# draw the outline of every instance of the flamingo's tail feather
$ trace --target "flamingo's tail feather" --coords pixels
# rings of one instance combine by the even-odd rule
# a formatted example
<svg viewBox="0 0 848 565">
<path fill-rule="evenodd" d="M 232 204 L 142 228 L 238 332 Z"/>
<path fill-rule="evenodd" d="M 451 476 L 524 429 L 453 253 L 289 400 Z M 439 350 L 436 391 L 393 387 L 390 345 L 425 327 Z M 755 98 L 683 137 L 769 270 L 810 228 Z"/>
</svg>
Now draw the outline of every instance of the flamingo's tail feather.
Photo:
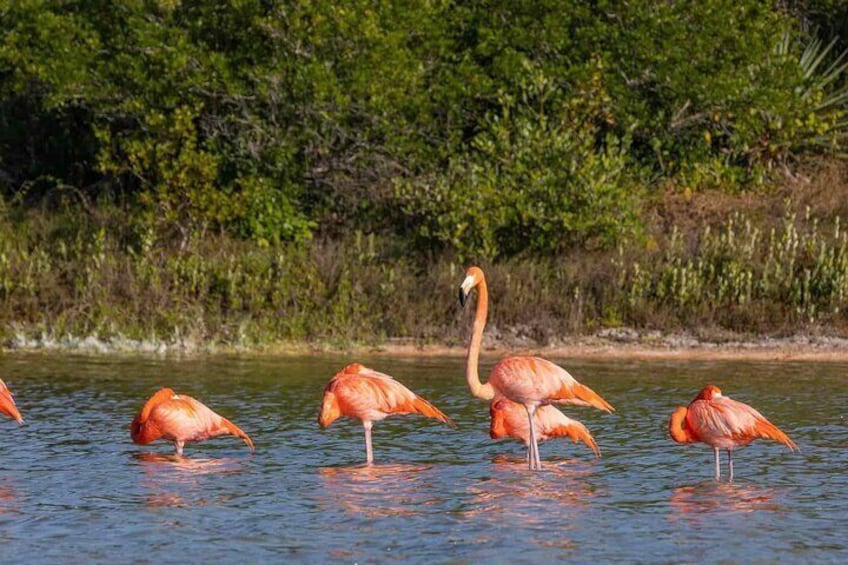
<svg viewBox="0 0 848 565">
<path fill-rule="evenodd" d="M 0 389 L 0 411 L 6 414 L 19 423 L 23 423 L 23 419 L 15 403 L 11 392 L 3 385 L 2 389 Z M 0 384 L 2 384 L 1 380 Z"/>
<path fill-rule="evenodd" d="M 572 421 L 567 424 L 560 425 L 555 428 L 549 434 L 563 437 L 567 436 L 575 443 L 582 441 L 592 450 L 596 457 L 600 457 L 600 450 L 596 441 L 587 428 L 581 423 L 576 421 Z"/>
<path fill-rule="evenodd" d="M 412 408 L 408 411 L 421 414 L 427 417 L 436 419 L 454 428 L 458 426 L 446 415 L 424 398 L 416 395 L 407 408 Z"/>
<path fill-rule="evenodd" d="M 766 420 L 758 420 L 754 427 L 754 432 L 758 437 L 772 439 L 786 445 L 790 450 L 797 451 L 799 450 L 798 446 L 785 433 L 772 423 Z"/>
<path fill-rule="evenodd" d="M 597 393 L 587 386 L 574 382 L 568 384 L 564 384 L 560 390 L 557 399 L 563 402 L 573 404 L 587 406 L 591 406 L 607 412 L 613 412 L 615 409 Z"/>
</svg>

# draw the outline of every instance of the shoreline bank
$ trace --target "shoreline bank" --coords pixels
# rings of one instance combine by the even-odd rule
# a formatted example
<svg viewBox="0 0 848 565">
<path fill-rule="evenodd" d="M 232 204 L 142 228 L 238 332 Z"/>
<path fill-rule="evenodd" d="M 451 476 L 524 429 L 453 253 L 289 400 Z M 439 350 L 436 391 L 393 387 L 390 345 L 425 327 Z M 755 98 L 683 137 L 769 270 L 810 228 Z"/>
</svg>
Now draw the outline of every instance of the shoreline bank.
<svg viewBox="0 0 848 565">
<path fill-rule="evenodd" d="M 511 355 L 537 355 L 552 358 L 615 359 L 626 360 L 707 360 L 796 361 L 848 362 L 848 338 L 828 336 L 809 336 L 745 338 L 710 341 L 682 335 L 640 337 L 627 334 L 578 336 L 547 345 L 517 341 L 486 339 L 483 345 L 482 356 L 495 358 Z M 285 342 L 261 346 L 250 346 L 208 343 L 176 342 L 171 343 L 122 339 L 101 340 L 93 337 L 35 340 L 16 339 L 2 345 L 0 351 L 7 353 L 129 354 L 178 356 L 231 355 L 281 356 L 304 355 L 341 355 L 419 357 L 465 357 L 467 345 L 463 344 L 422 343 L 412 339 L 395 338 L 379 344 L 359 344 L 343 345 L 303 342 Z"/>
</svg>

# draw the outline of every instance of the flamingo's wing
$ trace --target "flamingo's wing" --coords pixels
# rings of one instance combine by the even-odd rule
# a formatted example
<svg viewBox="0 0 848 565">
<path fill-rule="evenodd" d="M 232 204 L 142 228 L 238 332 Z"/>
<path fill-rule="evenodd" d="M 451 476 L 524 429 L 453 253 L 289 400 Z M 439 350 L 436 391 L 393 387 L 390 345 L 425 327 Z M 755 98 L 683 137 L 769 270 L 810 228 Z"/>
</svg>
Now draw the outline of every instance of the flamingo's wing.
<svg viewBox="0 0 848 565">
<path fill-rule="evenodd" d="M 175 395 L 174 391 L 164 386 L 146 401 L 136 419 L 139 424 L 144 424 L 148 419 L 152 410 L 161 404 L 170 401 Z"/>
<path fill-rule="evenodd" d="M 453 421 L 424 398 L 420 397 L 405 386 L 386 374 L 366 368 L 360 375 L 366 387 L 370 388 L 382 411 L 389 413 L 416 413 L 438 420 L 451 426 L 456 427 Z"/>
<path fill-rule="evenodd" d="M 715 437 L 726 437 L 741 442 L 747 442 L 759 438 L 766 438 L 775 440 L 794 450 L 798 448 L 796 444 L 783 432 L 752 407 L 747 404 L 722 396 L 708 400 L 699 400 L 692 403 L 689 407 L 689 415 L 686 421 L 690 423 L 696 422 L 697 433 L 702 436 L 706 434 Z"/>
<path fill-rule="evenodd" d="M 525 364 L 525 370 L 531 370 L 536 376 L 536 380 L 543 384 L 550 391 L 549 399 L 558 403 L 594 407 L 607 412 L 613 412 L 614 408 L 598 394 L 590 388 L 580 383 L 563 368 L 549 361 L 536 357 L 529 357 L 530 363 Z"/>
<path fill-rule="evenodd" d="M 596 442 L 586 427 L 581 423 L 568 417 L 555 407 L 550 405 L 544 405 L 537 408 L 534 418 L 539 440 L 544 441 L 557 437 L 570 437 L 574 442 L 583 441 L 598 457 L 600 452 Z M 491 422 L 490 427 L 490 436 L 494 439 L 509 437 L 520 440 L 527 444 L 529 440 L 529 425 L 526 409 L 522 405 L 505 398 L 499 398 L 492 403 L 490 407 Z"/>
<path fill-rule="evenodd" d="M 209 431 L 214 428 L 219 417 L 204 405 L 190 397 L 183 395 L 174 395 L 169 401 L 158 404 L 150 413 L 149 420 L 153 421 L 166 438 L 177 438 L 186 441 L 196 441 L 210 437 Z"/>
<path fill-rule="evenodd" d="M 253 451 L 254 445 L 250 437 L 240 428 L 227 419 L 218 414 L 199 401 L 189 396 L 183 395 L 177 395 L 170 404 L 168 403 L 157 410 L 157 415 L 168 421 L 168 424 L 191 436 L 193 441 L 197 441 L 221 435 L 233 435 L 242 439 Z"/>
<path fill-rule="evenodd" d="M 333 394 L 341 412 L 345 414 L 371 414 L 373 419 L 379 419 L 375 415 L 380 415 L 416 413 L 439 420 L 452 426 L 456 426 L 447 416 L 426 400 L 413 392 L 390 376 L 357 364 L 357 369 L 355 373 L 348 372 L 337 374 L 328 384 L 325 390 L 325 398 L 328 391 Z"/>
<path fill-rule="evenodd" d="M 559 410 L 553 406 L 541 406 L 536 412 L 535 417 L 535 422 L 540 432 L 540 437 L 546 439 L 557 437 L 568 437 L 575 443 L 582 441 L 593 451 L 596 456 L 600 457 L 600 451 L 597 443 L 585 425 L 580 422 L 568 417 Z"/>
</svg>

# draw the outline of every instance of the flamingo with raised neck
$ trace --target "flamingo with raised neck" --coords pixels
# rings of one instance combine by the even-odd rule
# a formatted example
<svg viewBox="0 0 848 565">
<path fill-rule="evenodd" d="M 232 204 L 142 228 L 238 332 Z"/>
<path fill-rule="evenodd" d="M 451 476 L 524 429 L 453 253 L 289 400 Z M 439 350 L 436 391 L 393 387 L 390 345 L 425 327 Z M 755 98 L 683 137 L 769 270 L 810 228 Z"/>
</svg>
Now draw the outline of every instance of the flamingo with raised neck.
<svg viewBox="0 0 848 565">
<path fill-rule="evenodd" d="M 556 403 L 596 407 L 607 412 L 614 411 L 613 407 L 592 389 L 580 383 L 563 368 L 542 358 L 530 356 L 511 356 L 499 361 L 492 370 L 486 383 L 481 382 L 479 376 L 479 356 L 488 310 L 488 291 L 484 272 L 478 267 L 472 266 L 467 271 L 459 291 L 459 300 L 463 307 L 473 289 L 477 288 L 477 303 L 466 361 L 466 378 L 471 394 L 486 401 L 503 397 L 523 405 L 527 413 L 530 436 L 530 448 L 529 466 L 531 470 L 542 470 L 538 449 L 538 435 L 534 421 L 534 415 L 539 406 Z"/>
</svg>

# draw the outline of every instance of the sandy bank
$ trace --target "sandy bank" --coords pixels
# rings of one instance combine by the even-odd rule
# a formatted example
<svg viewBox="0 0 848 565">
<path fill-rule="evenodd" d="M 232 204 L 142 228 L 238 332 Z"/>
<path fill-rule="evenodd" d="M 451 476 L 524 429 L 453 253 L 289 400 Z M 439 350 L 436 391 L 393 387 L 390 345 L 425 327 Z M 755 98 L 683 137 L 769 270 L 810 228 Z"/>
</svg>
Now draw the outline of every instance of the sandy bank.
<svg viewBox="0 0 848 565">
<path fill-rule="evenodd" d="M 555 358 L 641 359 L 803 361 L 848 362 L 848 338 L 820 336 L 796 336 L 784 338 L 759 338 L 707 340 L 685 335 L 640 334 L 631 330 L 608 330 L 597 335 L 568 337 L 543 346 L 525 339 L 505 339 L 497 335 L 487 335 L 484 340 L 483 355 L 497 357 L 512 354 L 532 354 Z M 106 340 L 89 337 L 83 339 L 67 338 L 62 340 L 17 338 L 4 344 L 3 351 L 58 352 L 97 354 L 204 355 L 215 354 L 280 355 L 307 355 L 330 354 L 384 356 L 448 356 L 465 357 L 466 345 L 459 342 L 451 344 L 423 343 L 408 339 L 391 339 L 377 345 L 369 344 L 343 346 L 312 343 L 281 343 L 258 347 L 188 342 L 184 341 L 171 343 L 133 340 L 121 338 Z"/>
<path fill-rule="evenodd" d="M 831 337 L 797 337 L 781 339 L 767 338 L 753 340 L 712 342 L 706 341 L 696 341 L 686 337 L 670 336 L 658 340 L 646 341 L 639 340 L 623 341 L 599 337 L 583 337 L 548 346 L 533 346 L 509 344 L 487 344 L 484 349 L 484 355 L 501 356 L 511 354 L 528 354 L 552 357 L 627 359 L 735 360 L 848 362 L 848 339 Z M 465 346 L 423 345 L 398 341 L 375 347 L 351 348 L 372 354 L 383 355 L 465 356 Z"/>
</svg>

